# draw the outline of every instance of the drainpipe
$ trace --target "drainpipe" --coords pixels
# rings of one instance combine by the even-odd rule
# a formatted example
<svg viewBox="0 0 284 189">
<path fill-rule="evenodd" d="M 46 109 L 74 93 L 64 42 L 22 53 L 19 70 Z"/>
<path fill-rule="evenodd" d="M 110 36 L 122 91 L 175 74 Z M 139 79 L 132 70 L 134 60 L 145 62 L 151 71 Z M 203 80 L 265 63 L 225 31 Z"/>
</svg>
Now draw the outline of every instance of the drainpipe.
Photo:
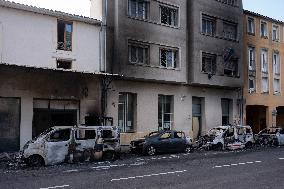
<svg viewBox="0 0 284 189">
<path fill-rule="evenodd" d="M 107 19 L 108 9 L 107 11 L 108 4 L 108 0 L 102 0 L 102 31 L 102 45 L 101 50 L 102 48 L 102 52 L 101 57 L 102 55 L 101 62 L 101 66 L 100 71 L 102 72 L 106 72 L 107 57 L 106 53 L 107 49 Z"/>
</svg>

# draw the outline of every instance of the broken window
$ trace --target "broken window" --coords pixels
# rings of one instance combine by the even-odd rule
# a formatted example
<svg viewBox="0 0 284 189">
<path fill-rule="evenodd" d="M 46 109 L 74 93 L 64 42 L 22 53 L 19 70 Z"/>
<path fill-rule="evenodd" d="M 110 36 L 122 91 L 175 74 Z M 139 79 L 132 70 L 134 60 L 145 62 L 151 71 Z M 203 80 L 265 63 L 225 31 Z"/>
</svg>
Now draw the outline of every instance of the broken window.
<svg viewBox="0 0 284 189">
<path fill-rule="evenodd" d="M 232 77 L 237 77 L 238 75 L 238 59 L 231 59 L 230 61 L 226 62 L 225 61 L 224 70 L 224 75 Z"/>
<path fill-rule="evenodd" d="M 168 49 L 162 48 L 164 49 L 160 49 L 160 64 L 162 67 L 171 68 L 176 68 L 177 66 L 177 61 L 178 51 L 173 49 Z"/>
<path fill-rule="evenodd" d="M 121 132 L 125 133 L 134 132 L 134 126 L 136 107 L 136 94 L 128 93 L 119 93 L 118 115 L 118 125 L 119 127 Z"/>
<path fill-rule="evenodd" d="M 213 36 L 215 35 L 216 22 L 215 18 L 204 15 L 202 15 L 202 33 Z"/>
<path fill-rule="evenodd" d="M 225 22 L 223 24 L 223 34 L 224 38 L 234 40 L 238 39 L 237 38 L 237 24 L 233 23 Z"/>
<path fill-rule="evenodd" d="M 64 69 L 72 69 L 72 61 L 64 60 L 57 60 L 57 68 Z"/>
<path fill-rule="evenodd" d="M 171 132 L 164 132 L 166 133 L 162 134 L 160 138 L 163 139 L 170 139 L 171 137 Z"/>
<path fill-rule="evenodd" d="M 216 56 L 215 54 L 203 53 L 202 54 L 202 72 L 212 74 L 216 74 L 216 66 L 217 68 L 216 61 Z"/>
<path fill-rule="evenodd" d="M 158 98 L 158 122 L 159 126 L 158 130 L 169 130 L 171 129 L 173 125 L 174 112 L 173 106 L 174 108 L 173 96 L 161 95 L 159 95 Z"/>
<path fill-rule="evenodd" d="M 96 139 L 96 130 L 88 130 L 84 129 L 80 129 L 76 131 L 76 135 L 75 135 L 77 140 L 83 140 Z"/>
<path fill-rule="evenodd" d="M 148 14 L 149 10 L 148 12 L 149 3 L 147 1 L 141 0 L 129 0 L 129 14 L 132 18 L 133 17 L 144 19 L 148 19 Z"/>
<path fill-rule="evenodd" d="M 129 62 L 135 64 L 147 64 L 148 62 L 149 56 L 148 58 L 149 52 L 149 46 L 147 45 L 140 44 L 131 42 L 129 45 Z"/>
<path fill-rule="evenodd" d="M 50 137 L 50 142 L 55 142 L 68 141 L 70 138 L 70 133 L 71 133 L 70 129 L 61 129 L 63 130 L 58 130 L 51 134 Z"/>
<path fill-rule="evenodd" d="M 57 48 L 58 50 L 71 51 L 72 51 L 72 37 L 73 27 L 72 23 L 67 22 L 59 20 L 58 19 L 57 30 L 57 37 L 58 35 Z"/>
<path fill-rule="evenodd" d="M 165 6 L 160 6 L 161 16 L 161 23 L 164 24 L 171 26 L 178 26 L 178 8 L 176 8 Z"/>
</svg>

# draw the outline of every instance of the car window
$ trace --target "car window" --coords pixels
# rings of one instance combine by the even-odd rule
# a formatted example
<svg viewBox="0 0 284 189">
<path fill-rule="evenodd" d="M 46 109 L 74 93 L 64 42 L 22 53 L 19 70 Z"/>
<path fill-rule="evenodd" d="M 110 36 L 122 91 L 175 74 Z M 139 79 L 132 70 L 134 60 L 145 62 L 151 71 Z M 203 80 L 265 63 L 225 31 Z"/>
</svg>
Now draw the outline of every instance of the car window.
<svg viewBox="0 0 284 189">
<path fill-rule="evenodd" d="M 50 141 L 53 142 L 68 141 L 70 138 L 70 129 L 64 129 L 56 131 L 50 135 Z"/>
<path fill-rule="evenodd" d="M 171 138 L 171 133 L 169 132 L 165 132 L 167 133 L 162 134 L 160 138 L 163 139 L 167 139 Z"/>
<path fill-rule="evenodd" d="M 280 132 L 280 134 L 284 134 L 284 129 L 281 129 Z"/>
<path fill-rule="evenodd" d="M 77 140 L 85 140 L 96 139 L 96 131 L 94 130 L 78 129 L 77 131 L 76 129 L 76 133 L 75 136 Z"/>
<path fill-rule="evenodd" d="M 185 135 L 181 132 L 174 132 L 174 138 L 183 138 L 184 136 Z"/>
</svg>

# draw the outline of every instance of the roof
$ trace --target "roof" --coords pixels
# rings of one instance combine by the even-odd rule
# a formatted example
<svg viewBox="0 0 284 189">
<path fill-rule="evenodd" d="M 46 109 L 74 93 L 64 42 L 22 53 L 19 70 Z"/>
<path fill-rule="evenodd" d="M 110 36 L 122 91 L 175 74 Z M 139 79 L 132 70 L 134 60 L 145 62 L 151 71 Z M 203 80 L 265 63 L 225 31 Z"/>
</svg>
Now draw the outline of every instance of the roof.
<svg viewBox="0 0 284 189">
<path fill-rule="evenodd" d="M 1 65 L 4 66 L 20 68 L 23 68 L 39 70 L 45 70 L 49 71 L 48 70 L 67 73 L 77 73 L 98 75 L 109 76 L 120 76 L 119 74 L 115 74 L 100 72 L 81 71 L 74 70 L 70 70 L 54 68 L 41 67 L 26 65 L 22 65 L 12 64 L 8 63 L 0 62 L 0 67 Z"/>
<path fill-rule="evenodd" d="M 270 17 L 262 15 L 258 13 L 253 12 L 248 10 L 244 10 L 244 14 L 248 14 L 253 16 L 260 17 L 264 19 L 269 20 L 269 21 L 281 24 L 284 24 L 284 22 Z"/>
<path fill-rule="evenodd" d="M 91 18 L 77 15 L 73 14 L 66 13 L 59 11 L 52 10 L 43 8 L 40 8 L 35 6 L 31 6 L 13 2 L 8 1 L 4 0 L 0 0 L 0 7 L 10 8 L 13 9 L 30 12 L 43 15 L 50 16 L 62 19 L 66 19 L 75 21 L 82 22 L 89 24 L 96 25 L 100 26 L 102 22 L 98 20 Z"/>
</svg>

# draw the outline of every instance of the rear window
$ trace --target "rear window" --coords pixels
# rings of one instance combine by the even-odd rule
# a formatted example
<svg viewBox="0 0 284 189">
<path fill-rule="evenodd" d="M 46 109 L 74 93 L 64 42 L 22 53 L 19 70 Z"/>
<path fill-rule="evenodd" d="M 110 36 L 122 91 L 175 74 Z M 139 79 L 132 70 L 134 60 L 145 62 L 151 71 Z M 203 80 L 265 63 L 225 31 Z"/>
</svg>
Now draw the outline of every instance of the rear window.
<svg viewBox="0 0 284 189">
<path fill-rule="evenodd" d="M 114 137 L 113 134 L 112 130 L 102 130 L 101 133 L 101 137 L 104 138 L 113 138 Z"/>
<path fill-rule="evenodd" d="M 96 139 L 96 131 L 94 130 L 78 129 L 80 130 L 77 130 L 75 135 L 77 140 L 85 140 Z"/>
</svg>

